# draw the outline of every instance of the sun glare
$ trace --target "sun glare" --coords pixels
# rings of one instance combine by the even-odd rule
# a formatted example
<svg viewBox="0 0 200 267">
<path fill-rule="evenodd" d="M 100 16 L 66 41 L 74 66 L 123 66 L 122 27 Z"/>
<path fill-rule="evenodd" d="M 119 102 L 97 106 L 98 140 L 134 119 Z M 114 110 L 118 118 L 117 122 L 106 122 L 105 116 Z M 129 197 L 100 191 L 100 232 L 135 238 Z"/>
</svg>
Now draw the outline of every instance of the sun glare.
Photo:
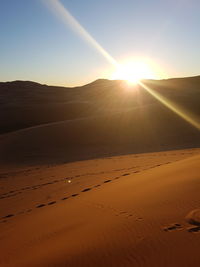
<svg viewBox="0 0 200 267">
<path fill-rule="evenodd" d="M 118 66 L 114 72 L 111 77 L 111 79 L 118 80 L 124 80 L 131 84 L 137 84 L 140 80 L 145 79 L 156 79 L 156 76 L 153 70 L 150 65 L 145 62 L 141 61 L 134 61 L 130 62 L 127 62 Z"/>
</svg>

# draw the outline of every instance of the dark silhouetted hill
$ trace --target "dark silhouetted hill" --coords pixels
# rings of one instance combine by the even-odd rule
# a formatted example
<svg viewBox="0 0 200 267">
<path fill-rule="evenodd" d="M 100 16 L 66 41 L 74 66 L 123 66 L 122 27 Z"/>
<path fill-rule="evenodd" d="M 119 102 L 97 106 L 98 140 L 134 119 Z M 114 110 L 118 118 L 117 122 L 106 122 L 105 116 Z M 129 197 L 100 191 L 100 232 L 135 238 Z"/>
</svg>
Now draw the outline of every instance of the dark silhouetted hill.
<svg viewBox="0 0 200 267">
<path fill-rule="evenodd" d="M 26 81 L 19 81 L 0 83 L 0 133 L 3 133 L 46 123 L 75 119 L 113 111 L 120 111 L 151 103 L 156 103 L 155 99 L 142 89 L 138 90 L 131 90 L 125 82 L 121 81 L 113 81 L 101 79 L 81 87 L 68 88 L 43 85 L 34 82 Z M 158 81 L 146 81 L 145 83 L 152 88 L 173 101 L 196 113 L 199 115 L 200 83 L 200 76 L 196 77 L 173 79 Z"/>
<path fill-rule="evenodd" d="M 0 121 L 1 129 L 0 144 L 1 153 L 0 162 L 13 163 L 43 163 L 78 160 L 100 156 L 172 149 L 200 146 L 200 131 L 161 103 L 140 86 L 129 86 L 125 81 L 113 81 L 101 79 L 81 87 L 68 88 L 43 85 L 37 83 L 20 81 L 0 83 Z M 142 81 L 145 85 L 161 95 L 200 124 L 200 76 L 194 77 L 173 79 L 157 81 L 153 80 Z M 4 134 L 9 131 L 14 132 Z"/>
</svg>

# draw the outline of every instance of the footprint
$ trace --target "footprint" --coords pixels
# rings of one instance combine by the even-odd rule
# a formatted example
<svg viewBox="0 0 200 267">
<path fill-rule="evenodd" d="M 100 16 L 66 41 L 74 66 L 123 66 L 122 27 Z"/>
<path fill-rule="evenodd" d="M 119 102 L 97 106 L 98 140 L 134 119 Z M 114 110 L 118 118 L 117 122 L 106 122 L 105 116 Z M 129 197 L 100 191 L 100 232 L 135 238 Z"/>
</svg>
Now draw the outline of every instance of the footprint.
<svg viewBox="0 0 200 267">
<path fill-rule="evenodd" d="M 182 226 L 178 223 L 176 223 L 168 227 L 166 227 L 165 226 L 164 231 L 168 231 L 166 232 L 174 230 L 178 230 L 182 229 Z"/>
<path fill-rule="evenodd" d="M 116 214 L 116 216 L 122 216 L 128 218 L 128 217 L 132 217 L 134 215 L 130 213 L 125 211 L 118 211 Z"/>
<path fill-rule="evenodd" d="M 47 205 L 43 204 L 39 204 L 41 205 L 36 206 L 36 208 L 41 208 Z"/>
<path fill-rule="evenodd" d="M 80 194 L 72 194 L 71 197 L 75 197 L 79 195 Z"/>
<path fill-rule="evenodd" d="M 121 211 L 120 214 L 126 214 L 128 212 L 124 211 Z"/>
<path fill-rule="evenodd" d="M 91 190 L 91 188 L 86 188 L 81 191 L 82 192 L 86 192 Z"/>
<path fill-rule="evenodd" d="M 60 200 L 66 200 L 70 197 L 65 197 Z"/>
<path fill-rule="evenodd" d="M 130 173 L 126 173 L 121 176 L 126 176 L 130 175 Z"/>
<path fill-rule="evenodd" d="M 101 186 L 100 184 L 96 185 L 95 184 L 94 188 Z"/>
<path fill-rule="evenodd" d="M 32 211 L 32 209 L 28 209 L 26 212 L 28 213 Z"/>
<path fill-rule="evenodd" d="M 190 212 L 188 214 L 185 218 L 188 223 L 193 225 L 198 226 L 200 227 L 200 209 L 197 209 L 193 210 Z"/>
<path fill-rule="evenodd" d="M 48 205 L 52 205 L 56 203 L 56 201 L 51 201 L 53 202 L 49 202 Z"/>
<path fill-rule="evenodd" d="M 193 210 L 190 212 L 188 214 L 185 219 L 186 219 L 186 220 L 189 224 L 194 225 L 193 227 L 189 228 L 188 227 L 188 232 L 199 232 L 200 230 L 200 209 L 197 209 Z"/>
<path fill-rule="evenodd" d="M 1 218 L 4 219 L 9 218 L 14 216 L 14 214 L 9 214 L 3 217 Z"/>
<path fill-rule="evenodd" d="M 194 232 L 192 233 L 196 232 L 200 232 L 200 226 L 196 226 L 198 227 L 194 227 L 188 228 L 188 232 Z"/>
<path fill-rule="evenodd" d="M 113 181 L 109 179 L 107 180 L 106 180 L 102 183 L 107 183 Z"/>
<path fill-rule="evenodd" d="M 32 190 L 37 190 L 39 188 L 37 187 L 33 187 Z"/>
</svg>

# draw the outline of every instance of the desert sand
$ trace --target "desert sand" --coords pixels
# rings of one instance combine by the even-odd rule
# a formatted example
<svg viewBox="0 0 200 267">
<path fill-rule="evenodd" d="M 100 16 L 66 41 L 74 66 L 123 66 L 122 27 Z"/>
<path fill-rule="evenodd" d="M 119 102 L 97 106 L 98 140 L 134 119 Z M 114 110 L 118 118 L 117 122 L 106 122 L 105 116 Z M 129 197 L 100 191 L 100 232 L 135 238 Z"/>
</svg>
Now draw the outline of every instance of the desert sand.
<svg viewBox="0 0 200 267">
<path fill-rule="evenodd" d="M 200 260 L 199 248 L 200 244 L 200 184 L 199 180 L 200 168 L 200 149 L 187 149 L 183 150 L 166 151 L 142 154 L 133 154 L 52 165 L 24 166 L 1 171 L 0 178 L 0 266 L 4 267 L 25 266 L 177 266 L 200 266 Z"/>
</svg>

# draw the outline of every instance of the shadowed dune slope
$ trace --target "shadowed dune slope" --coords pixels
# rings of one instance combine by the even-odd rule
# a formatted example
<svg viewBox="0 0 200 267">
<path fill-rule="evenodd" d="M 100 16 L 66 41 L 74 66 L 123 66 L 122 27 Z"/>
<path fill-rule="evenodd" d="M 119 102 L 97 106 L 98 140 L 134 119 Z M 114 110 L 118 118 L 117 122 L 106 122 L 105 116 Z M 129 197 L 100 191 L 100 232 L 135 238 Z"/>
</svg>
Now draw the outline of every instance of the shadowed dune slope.
<svg viewBox="0 0 200 267">
<path fill-rule="evenodd" d="M 157 104 L 157 101 L 143 89 L 139 86 L 129 86 L 123 81 L 112 81 L 101 79 L 86 85 L 72 88 L 42 85 L 34 82 L 26 81 L 19 81 L 0 83 L 0 133 L 3 133 L 45 123 L 56 122 L 64 120 L 68 120 L 86 117 L 96 114 L 107 114 L 107 112 L 125 110 L 128 108 L 133 108 L 152 103 Z M 199 104 L 200 92 L 200 76 L 195 77 L 183 78 L 158 81 L 150 80 L 143 81 L 146 85 L 170 99 L 195 115 L 200 116 Z"/>
<path fill-rule="evenodd" d="M 30 82 L 23 82 L 19 81 L 0 84 L 1 113 L 0 117 L 1 131 L 5 131 L 9 129 L 18 129 L 18 131 L 0 135 L 0 142 L 0 164 L 25 164 L 66 162 L 110 155 L 145 152 L 192 147 L 198 147 L 200 143 L 200 132 L 162 104 L 140 86 L 130 87 L 123 81 L 98 80 L 90 84 L 80 87 L 71 88 L 53 87 Z M 199 103 L 200 95 L 200 76 L 187 78 L 157 81 L 149 80 L 143 81 L 146 85 L 178 105 L 199 123 L 200 121 L 200 107 Z M 20 129 L 24 127 L 34 126 L 30 128 Z"/>
<path fill-rule="evenodd" d="M 113 114 L 109 114 L 106 116 L 97 116 L 92 118 L 80 119 L 64 122 L 49 124 L 31 128 L 7 134 L 1 136 L 0 143 L 1 155 L 0 162 L 2 163 L 51 163 L 72 161 L 117 154 L 137 153 L 141 152 L 165 150 L 200 146 L 200 135 L 199 131 L 169 110 L 161 105 L 150 105 L 139 109 Z"/>
</svg>

